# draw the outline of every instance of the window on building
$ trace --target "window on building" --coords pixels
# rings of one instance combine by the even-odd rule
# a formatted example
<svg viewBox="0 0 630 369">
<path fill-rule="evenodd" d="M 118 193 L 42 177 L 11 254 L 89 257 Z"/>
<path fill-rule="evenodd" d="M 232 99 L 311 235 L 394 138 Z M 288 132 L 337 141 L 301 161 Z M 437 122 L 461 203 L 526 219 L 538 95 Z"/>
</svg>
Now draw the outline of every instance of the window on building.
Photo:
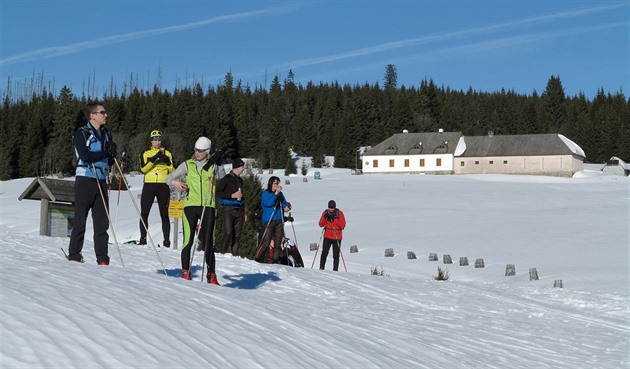
<svg viewBox="0 0 630 369">
<path fill-rule="evenodd" d="M 507 164 L 506 165 L 509 163 L 507 162 L 509 161 L 505 160 L 504 159 L 503 164 Z"/>
<path fill-rule="evenodd" d="M 420 167 L 424 167 L 425 165 L 425 159 L 420 159 Z"/>
<path fill-rule="evenodd" d="M 618 166 L 619 164 L 619 160 L 613 159 L 615 160 L 608 160 L 607 162 L 607 166 Z"/>
<path fill-rule="evenodd" d="M 491 166 L 494 162 L 493 161 L 489 161 L 489 163 Z"/>
<path fill-rule="evenodd" d="M 374 159 L 373 162 L 373 167 L 376 168 L 378 167 L 378 160 Z"/>
<path fill-rule="evenodd" d="M 394 159 L 390 159 L 389 162 L 389 167 L 392 168 L 394 167 Z"/>
<path fill-rule="evenodd" d="M 441 167 L 442 160 L 440 159 L 442 158 L 437 158 L 436 161 L 436 165 L 437 167 Z"/>
<path fill-rule="evenodd" d="M 404 162 L 404 167 L 409 167 L 409 159 L 405 159 Z"/>
<path fill-rule="evenodd" d="M 464 167 L 465 166 L 465 162 L 463 161 L 461 161 L 460 164 L 461 167 Z"/>
<path fill-rule="evenodd" d="M 475 165 L 479 165 L 481 163 L 479 161 L 475 161 Z"/>
</svg>

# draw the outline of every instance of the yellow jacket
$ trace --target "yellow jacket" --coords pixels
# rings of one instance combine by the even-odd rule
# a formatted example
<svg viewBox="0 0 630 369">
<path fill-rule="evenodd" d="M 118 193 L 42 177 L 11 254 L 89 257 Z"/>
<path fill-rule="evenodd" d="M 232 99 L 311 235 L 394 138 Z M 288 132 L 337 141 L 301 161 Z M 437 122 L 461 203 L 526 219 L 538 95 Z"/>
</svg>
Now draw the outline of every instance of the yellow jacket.
<svg viewBox="0 0 630 369">
<path fill-rule="evenodd" d="M 174 171 L 173 161 L 172 154 L 168 150 L 164 150 L 164 154 L 167 156 L 170 161 L 169 165 L 162 163 L 155 164 L 148 160 L 156 154 L 161 150 L 152 147 L 144 152 L 142 156 L 141 168 L 141 172 L 145 174 L 144 183 L 165 183 L 167 178 L 168 174 Z"/>
</svg>

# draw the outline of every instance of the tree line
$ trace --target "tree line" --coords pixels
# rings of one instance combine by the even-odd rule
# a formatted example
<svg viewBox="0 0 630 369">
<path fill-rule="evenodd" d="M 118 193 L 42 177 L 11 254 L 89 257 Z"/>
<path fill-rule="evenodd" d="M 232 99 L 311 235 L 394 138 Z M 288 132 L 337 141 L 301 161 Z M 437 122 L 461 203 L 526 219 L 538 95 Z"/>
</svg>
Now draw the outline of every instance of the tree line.
<svg viewBox="0 0 630 369">
<path fill-rule="evenodd" d="M 496 135 L 558 133 L 565 135 L 583 148 L 590 163 L 602 163 L 614 155 L 630 162 L 630 101 L 620 92 L 610 94 L 600 89 L 591 101 L 583 94 L 567 97 L 559 77 L 551 76 L 544 91 L 540 95 L 535 91 L 529 96 L 510 91 L 481 92 L 470 89 L 464 91 L 436 85 L 432 80 L 422 80 L 419 86 L 397 86 L 396 67 L 388 64 L 382 84 L 341 85 L 336 82 L 297 84 L 291 71 L 283 80 L 277 75 L 268 88 L 245 86 L 228 72 L 221 84 L 205 87 L 198 83 L 168 91 L 157 86 L 149 90 L 130 88 L 123 93 L 109 92 L 100 98 L 109 114 L 107 126 L 118 145 L 119 157 L 129 171 L 140 170 L 139 156 L 150 146 L 149 133 L 156 129 L 163 131 L 164 146 L 173 153 L 176 165 L 192 155 L 194 142 L 200 135 L 212 139 L 212 150 L 222 149 L 227 157 L 254 158 L 259 168 L 289 168 L 292 164 L 290 153 L 313 157 L 313 167 L 326 166 L 326 155 L 335 157 L 334 167 L 353 168 L 360 163 L 356 154 L 359 147 L 372 146 L 405 129 L 410 132 L 459 131 L 468 136 L 486 134 L 492 130 Z M 4 96 L 0 112 L 0 180 L 56 174 L 72 174 L 72 138 L 78 127 L 85 124 L 84 107 L 93 97 L 76 95 L 65 85 L 56 96 L 44 89 L 19 98 Z"/>
</svg>

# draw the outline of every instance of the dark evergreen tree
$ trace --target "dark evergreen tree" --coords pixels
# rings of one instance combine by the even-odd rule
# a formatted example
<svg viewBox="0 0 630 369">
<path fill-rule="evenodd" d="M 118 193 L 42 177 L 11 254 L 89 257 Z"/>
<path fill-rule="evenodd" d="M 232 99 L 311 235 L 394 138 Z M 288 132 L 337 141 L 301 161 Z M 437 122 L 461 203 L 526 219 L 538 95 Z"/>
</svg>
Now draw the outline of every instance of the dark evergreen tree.
<svg viewBox="0 0 630 369">
<path fill-rule="evenodd" d="M 566 119 L 567 113 L 567 108 L 565 104 L 565 95 L 563 87 L 559 77 L 551 76 L 548 82 L 545 92 L 542 94 L 541 99 L 543 105 L 542 114 L 542 120 L 545 125 L 545 132 L 549 132 L 556 133 L 561 131 L 567 123 Z"/>
</svg>

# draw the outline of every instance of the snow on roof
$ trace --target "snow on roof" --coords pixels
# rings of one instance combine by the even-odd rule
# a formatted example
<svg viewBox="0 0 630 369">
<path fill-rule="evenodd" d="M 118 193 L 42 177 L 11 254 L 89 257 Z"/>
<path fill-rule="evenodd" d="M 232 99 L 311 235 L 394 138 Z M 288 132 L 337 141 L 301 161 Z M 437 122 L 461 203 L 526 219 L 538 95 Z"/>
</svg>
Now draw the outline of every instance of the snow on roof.
<svg viewBox="0 0 630 369">
<path fill-rule="evenodd" d="M 558 134 L 558 136 L 573 153 L 577 155 L 582 157 L 586 157 L 586 156 L 582 148 L 574 142 L 563 135 L 562 134 Z"/>
</svg>

